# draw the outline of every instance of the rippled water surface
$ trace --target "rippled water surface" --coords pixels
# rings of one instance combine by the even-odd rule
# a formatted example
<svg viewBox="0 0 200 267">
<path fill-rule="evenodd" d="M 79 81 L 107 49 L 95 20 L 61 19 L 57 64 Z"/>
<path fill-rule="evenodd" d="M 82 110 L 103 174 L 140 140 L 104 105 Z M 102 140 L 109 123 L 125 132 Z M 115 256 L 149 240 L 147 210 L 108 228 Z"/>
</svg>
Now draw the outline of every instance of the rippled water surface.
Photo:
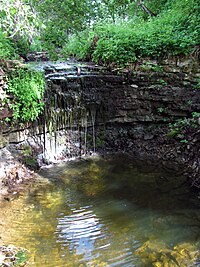
<svg viewBox="0 0 200 267">
<path fill-rule="evenodd" d="M 127 159 L 94 159 L 72 162 L 45 169 L 40 172 L 39 186 L 31 189 L 27 196 L 23 196 L 11 203 L 7 203 L 1 210 L 1 236 L 3 241 L 27 248 L 30 252 L 30 266 L 45 267 L 90 266 L 125 266 L 129 267 L 136 266 L 200 266 L 199 258 L 200 236 L 200 209 L 197 200 L 182 186 L 178 177 L 165 172 L 158 171 L 154 168 L 147 169 L 141 166 L 139 167 Z"/>
</svg>

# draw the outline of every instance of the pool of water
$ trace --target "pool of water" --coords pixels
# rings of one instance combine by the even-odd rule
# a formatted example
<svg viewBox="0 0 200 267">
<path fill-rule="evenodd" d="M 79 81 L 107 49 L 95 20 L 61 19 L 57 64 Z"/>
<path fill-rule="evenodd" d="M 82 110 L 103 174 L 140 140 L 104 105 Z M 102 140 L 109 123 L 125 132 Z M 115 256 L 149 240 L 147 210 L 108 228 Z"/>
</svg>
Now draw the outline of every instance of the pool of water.
<svg viewBox="0 0 200 267">
<path fill-rule="evenodd" d="M 88 159 L 70 162 L 41 170 L 36 185 L 29 190 L 28 194 L 12 202 L 2 205 L 0 214 L 1 218 L 0 229 L 3 242 L 27 248 L 30 252 L 30 262 L 28 266 L 43 267 L 96 266 L 123 266 L 127 267 L 138 266 L 200 266 L 199 256 L 200 240 L 200 206 L 196 198 L 182 183 L 180 177 L 152 168 L 147 168 L 141 165 L 137 167 L 131 160 L 124 158 L 109 159 L 97 158 Z"/>
</svg>

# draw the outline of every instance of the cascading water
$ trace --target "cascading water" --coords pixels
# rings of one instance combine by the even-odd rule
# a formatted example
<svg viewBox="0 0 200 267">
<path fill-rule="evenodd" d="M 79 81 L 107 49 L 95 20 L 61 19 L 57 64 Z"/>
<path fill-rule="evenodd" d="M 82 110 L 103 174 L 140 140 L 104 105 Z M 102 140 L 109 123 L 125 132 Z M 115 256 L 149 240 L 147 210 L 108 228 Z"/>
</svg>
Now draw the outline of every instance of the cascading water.
<svg viewBox="0 0 200 267">
<path fill-rule="evenodd" d="M 119 88 L 123 87 L 124 78 L 110 72 L 105 68 L 91 65 L 77 67 L 71 62 L 67 63 L 47 63 L 43 68 L 45 74 L 46 84 L 45 94 L 44 98 L 45 106 L 44 116 L 41 120 L 43 125 L 43 130 L 38 134 L 43 135 L 43 153 L 38 157 L 45 163 L 57 162 L 57 161 L 96 153 L 97 148 L 101 148 L 101 144 L 105 143 L 101 138 L 106 136 L 105 129 L 105 124 L 115 115 L 115 111 L 112 107 L 112 103 L 113 99 L 109 97 L 109 89 L 114 87 Z M 106 87 L 108 96 L 105 102 L 105 95 L 101 93 Z M 103 127 L 97 134 L 97 126 Z M 116 88 L 116 93 L 119 91 Z"/>
<path fill-rule="evenodd" d="M 84 68 L 81 68 L 81 73 L 77 73 L 77 68 L 73 66 L 67 65 L 56 67 L 54 64 L 53 66 L 44 68 L 46 73 L 45 111 L 44 120 L 45 125 L 44 126 L 45 131 L 44 142 L 44 157 L 46 160 L 51 162 L 57 160 L 60 156 L 62 154 L 61 158 L 78 156 L 94 153 L 96 152 L 95 127 L 98 112 L 101 108 L 100 105 L 101 101 L 99 101 L 98 96 L 95 96 L 91 90 L 93 85 L 90 82 L 89 87 L 85 82 L 89 76 L 97 75 L 97 73 L 91 72 Z M 92 129 L 91 139 L 92 139 L 89 145 L 87 143 L 90 138 L 88 138 L 88 128 Z M 63 144 L 60 144 L 60 139 L 62 139 Z"/>
<path fill-rule="evenodd" d="M 96 148 L 95 135 L 95 125 L 96 111 L 96 106 L 94 105 L 93 104 L 90 108 L 91 119 L 92 123 L 92 130 L 93 148 L 94 153 L 96 152 Z"/>
</svg>

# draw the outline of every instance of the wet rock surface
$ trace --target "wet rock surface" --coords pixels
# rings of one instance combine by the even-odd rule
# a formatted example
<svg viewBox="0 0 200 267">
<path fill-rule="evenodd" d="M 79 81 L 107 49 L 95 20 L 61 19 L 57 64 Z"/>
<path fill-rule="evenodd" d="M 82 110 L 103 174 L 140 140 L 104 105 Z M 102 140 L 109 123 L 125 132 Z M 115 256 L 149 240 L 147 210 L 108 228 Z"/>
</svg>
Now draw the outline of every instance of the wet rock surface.
<svg viewBox="0 0 200 267">
<path fill-rule="evenodd" d="M 77 64 L 77 62 L 63 63 L 51 63 L 39 64 L 39 69 L 44 71 L 46 79 L 46 87 L 45 98 L 46 108 L 43 117 L 32 125 L 22 128 L 9 129 L 5 124 L 1 129 L 0 147 L 1 151 L 8 150 L 8 156 L 6 160 L 11 160 L 9 154 L 31 169 L 37 169 L 38 166 L 98 152 L 103 154 L 110 153 L 123 152 L 133 156 L 134 160 L 141 160 L 148 163 L 153 162 L 169 170 L 179 172 L 187 177 L 190 184 L 199 187 L 200 167 L 199 157 L 200 145 L 199 119 L 200 107 L 200 92 L 197 88 L 197 78 L 200 72 L 199 63 L 194 60 L 175 60 L 171 59 L 162 63 L 156 62 L 140 62 L 131 69 L 123 70 L 114 70 L 92 64 Z M 30 148 L 28 153 L 19 147 L 24 144 Z M 192 113 L 197 115 L 194 119 Z M 177 120 L 179 124 L 177 129 Z"/>
<path fill-rule="evenodd" d="M 111 152 L 114 147 L 118 151 L 122 151 L 129 154 L 133 156 L 134 160 L 138 161 L 142 160 L 144 162 L 154 164 L 166 170 L 166 172 L 176 172 L 180 174 L 185 176 L 190 185 L 194 185 L 199 188 L 199 172 L 200 174 L 199 149 L 199 133 L 197 132 L 189 133 L 184 137 L 187 139 L 187 143 L 181 143 L 180 140 L 173 139 L 169 139 L 166 135 L 168 131 L 168 127 L 163 126 L 156 129 L 146 128 L 143 133 L 133 133 L 131 127 L 123 128 L 118 132 L 117 130 L 115 134 L 113 134 L 113 128 L 109 128 L 107 132 L 106 137 L 104 140 L 106 149 L 110 148 Z M 150 131 L 153 136 L 153 139 L 145 139 L 146 132 Z M 100 132 L 103 130 L 101 128 Z"/>
<path fill-rule="evenodd" d="M 196 86 L 196 78 L 199 72 L 198 64 L 195 60 L 177 61 L 170 60 L 162 62 L 161 66 L 163 70 L 155 71 L 156 66 L 158 69 L 158 62 L 147 63 L 149 70 L 144 69 L 145 62 L 136 65 L 134 69 L 125 71 L 119 75 L 117 70 L 108 72 L 104 69 L 99 70 L 98 76 L 90 66 L 82 67 L 79 76 L 75 69 L 72 75 L 68 75 L 65 68 L 58 69 L 49 67 L 46 71 L 47 84 L 46 99 L 49 108 L 46 114 L 47 119 L 53 117 L 56 122 L 57 128 L 69 128 L 74 126 L 79 132 L 80 149 L 84 155 L 89 148 L 102 153 L 111 152 L 124 152 L 129 154 L 140 160 L 156 162 L 169 169 L 174 170 L 180 170 L 190 181 L 190 183 L 198 187 L 198 183 L 200 170 L 199 163 L 200 136 L 199 131 L 200 93 Z M 51 124 L 56 124 L 50 119 Z M 90 72 L 88 75 L 88 68 Z"/>
<path fill-rule="evenodd" d="M 29 169 L 23 164 L 13 157 L 9 150 L 5 148 L 0 150 L 1 157 L 0 168 L 0 200 L 5 200 L 9 201 L 16 198 L 20 193 L 21 192 L 25 190 L 29 184 L 33 182 L 35 177 L 34 172 Z"/>
</svg>

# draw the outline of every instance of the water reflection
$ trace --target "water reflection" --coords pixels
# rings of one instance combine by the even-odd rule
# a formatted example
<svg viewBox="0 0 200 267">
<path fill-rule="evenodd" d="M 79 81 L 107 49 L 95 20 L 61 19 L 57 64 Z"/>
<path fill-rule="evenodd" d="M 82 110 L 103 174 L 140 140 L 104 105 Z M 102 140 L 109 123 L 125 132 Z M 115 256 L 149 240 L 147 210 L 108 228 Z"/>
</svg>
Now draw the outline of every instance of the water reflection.
<svg viewBox="0 0 200 267">
<path fill-rule="evenodd" d="M 71 252 L 74 253 L 74 252 L 78 255 L 82 254 L 85 260 L 90 259 L 95 248 L 95 241 L 100 238 L 104 238 L 105 236 L 103 233 L 103 226 L 100 221 L 92 211 L 88 205 L 79 209 L 74 209 L 71 215 L 62 217 L 58 219 L 58 223 L 56 231 L 58 235 L 58 241 L 64 246 L 68 245 Z"/>
<path fill-rule="evenodd" d="M 3 232 L 2 237 L 6 242 L 25 247 L 31 251 L 31 266 L 36 267 L 98 266 L 139 267 L 182 266 L 180 267 L 198 266 L 200 242 L 200 225 L 199 206 L 187 189 L 177 185 L 178 178 L 165 176 L 165 179 L 161 179 L 165 174 L 156 171 L 142 172 L 139 168 L 128 161 L 93 159 L 85 161 L 74 162 L 44 170 L 40 173 L 44 178 L 39 187 L 31 189 L 28 195 L 10 204 L 11 214 L 0 214 L 1 218 L 5 217 L 4 224 L 10 229 L 9 233 Z M 0 230 L 3 231 L 1 224 Z"/>
</svg>

